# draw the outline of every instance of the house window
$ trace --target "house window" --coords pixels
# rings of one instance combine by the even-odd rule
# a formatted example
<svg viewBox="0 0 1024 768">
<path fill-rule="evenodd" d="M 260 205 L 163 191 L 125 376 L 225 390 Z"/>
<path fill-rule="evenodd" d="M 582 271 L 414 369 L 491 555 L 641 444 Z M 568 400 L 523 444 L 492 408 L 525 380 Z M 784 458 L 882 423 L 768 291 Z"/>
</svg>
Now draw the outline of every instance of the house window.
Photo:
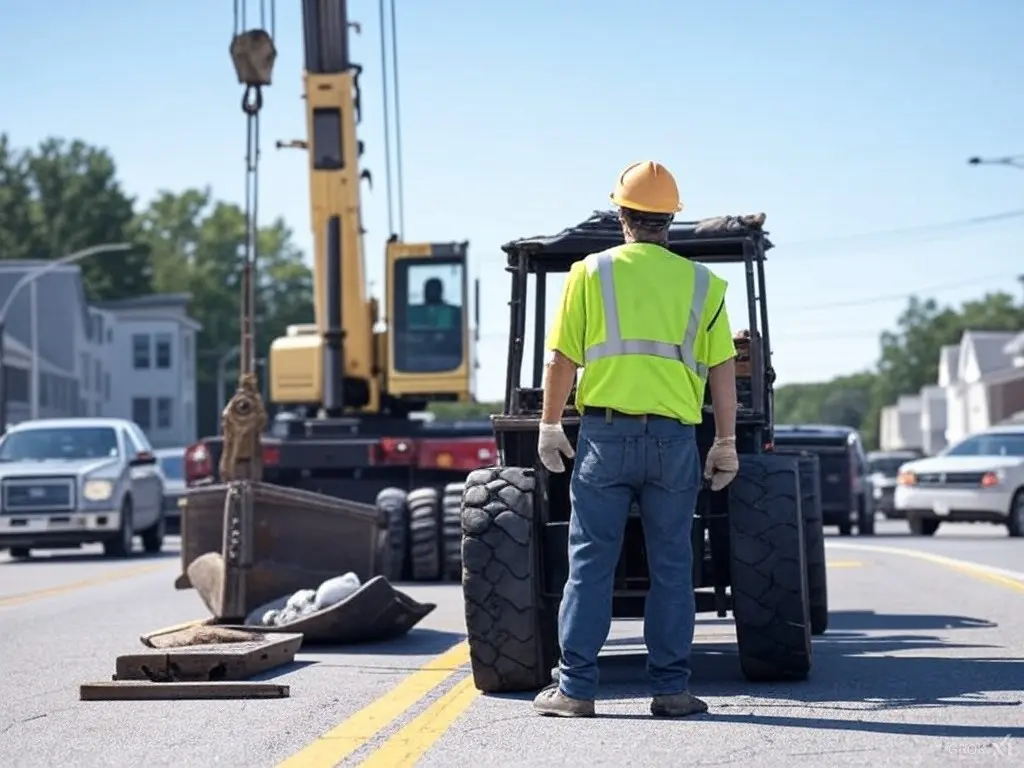
<svg viewBox="0 0 1024 768">
<path fill-rule="evenodd" d="M 111 376 L 109 372 L 106 372 L 104 376 L 104 397 L 106 402 L 110 402 L 111 396 Z"/>
<path fill-rule="evenodd" d="M 101 365 L 101 360 L 97 359 L 96 358 L 94 367 L 95 373 L 94 383 L 96 392 L 100 392 L 102 390 L 103 378 L 102 366 Z"/>
<path fill-rule="evenodd" d="M 91 371 L 90 358 L 87 353 L 81 353 L 82 369 L 82 388 L 87 391 L 91 388 L 90 377 Z"/>
<path fill-rule="evenodd" d="M 150 347 L 150 338 L 148 334 L 133 334 L 132 340 L 133 346 L 133 365 L 135 369 L 149 369 L 151 364 Z"/>
<path fill-rule="evenodd" d="M 108 328 L 106 332 L 106 339 L 107 343 L 111 343 L 113 339 L 113 334 L 112 329 Z"/>
<path fill-rule="evenodd" d="M 151 428 L 151 400 L 148 398 L 132 398 L 132 420 L 144 430 Z"/>
<path fill-rule="evenodd" d="M 29 402 L 29 374 L 27 370 L 8 365 L 4 365 L 4 370 L 6 374 L 7 397 L 9 401 L 15 401 L 23 403 Z"/>
<path fill-rule="evenodd" d="M 183 349 L 182 353 L 185 376 L 188 381 L 193 377 L 194 356 L 192 346 L 193 338 L 191 332 L 186 332 L 183 337 Z"/>
<path fill-rule="evenodd" d="M 156 348 L 156 367 L 159 369 L 169 369 L 171 366 L 171 335 L 163 333 L 157 335 L 155 344 Z"/>
<path fill-rule="evenodd" d="M 162 397 L 157 399 L 157 429 L 169 429 L 172 425 L 172 398 Z"/>
</svg>

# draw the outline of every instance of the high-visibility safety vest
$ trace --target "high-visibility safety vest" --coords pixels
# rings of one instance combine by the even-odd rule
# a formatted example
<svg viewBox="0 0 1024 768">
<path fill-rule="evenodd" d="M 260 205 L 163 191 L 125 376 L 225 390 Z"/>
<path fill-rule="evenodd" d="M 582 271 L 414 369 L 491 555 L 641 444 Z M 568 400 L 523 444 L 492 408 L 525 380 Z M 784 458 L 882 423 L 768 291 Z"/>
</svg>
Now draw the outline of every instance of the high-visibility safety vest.
<svg viewBox="0 0 1024 768">
<path fill-rule="evenodd" d="M 630 243 L 588 256 L 584 261 L 585 343 L 583 353 L 583 374 L 577 389 L 577 406 L 605 407 L 630 413 L 662 414 L 689 423 L 699 423 L 708 371 L 708 332 L 723 314 L 727 283 L 702 264 L 684 259 L 655 244 Z M 726 314 L 723 322 L 731 350 L 731 335 Z"/>
</svg>

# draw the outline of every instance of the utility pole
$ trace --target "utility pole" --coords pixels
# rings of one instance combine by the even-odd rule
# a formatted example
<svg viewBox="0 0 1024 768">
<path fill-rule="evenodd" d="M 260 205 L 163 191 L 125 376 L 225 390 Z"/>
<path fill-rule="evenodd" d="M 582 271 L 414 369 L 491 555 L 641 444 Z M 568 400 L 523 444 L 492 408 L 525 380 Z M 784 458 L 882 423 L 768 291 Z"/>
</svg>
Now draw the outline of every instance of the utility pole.
<svg viewBox="0 0 1024 768">
<path fill-rule="evenodd" d="M 8 403 L 7 371 L 5 360 L 6 317 L 15 299 L 26 285 L 32 284 L 40 278 L 60 268 L 74 263 L 93 255 L 131 250 L 134 246 L 129 243 L 108 243 L 83 249 L 49 262 L 42 264 L 37 268 L 23 274 L 14 285 L 0 309 L 0 429 L 5 433 L 7 429 Z M 34 357 L 38 357 L 37 340 L 33 339 Z M 33 320 L 33 330 L 35 325 Z"/>
<path fill-rule="evenodd" d="M 1024 155 L 1015 155 L 1013 156 L 1008 156 L 992 158 L 984 158 L 977 156 L 972 157 L 967 160 L 969 165 L 1000 165 L 1015 168 L 1020 170 L 1024 170 Z"/>
</svg>

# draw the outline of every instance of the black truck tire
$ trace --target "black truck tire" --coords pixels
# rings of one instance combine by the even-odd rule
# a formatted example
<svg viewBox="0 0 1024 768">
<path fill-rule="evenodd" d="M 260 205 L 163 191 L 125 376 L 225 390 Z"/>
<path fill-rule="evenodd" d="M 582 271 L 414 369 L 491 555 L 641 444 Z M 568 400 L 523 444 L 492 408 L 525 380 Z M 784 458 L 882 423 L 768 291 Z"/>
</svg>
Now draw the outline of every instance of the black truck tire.
<svg viewBox="0 0 1024 768">
<path fill-rule="evenodd" d="M 465 482 L 447 484 L 443 490 L 442 503 L 442 528 L 444 557 L 443 561 L 444 579 L 456 582 L 461 582 L 462 576 L 462 558 L 461 554 L 462 540 L 461 515 L 462 501 L 465 486 Z"/>
<path fill-rule="evenodd" d="M 875 533 L 875 510 L 868 502 L 866 496 L 862 494 L 858 498 L 858 513 L 857 530 L 858 536 L 873 536 Z"/>
<path fill-rule="evenodd" d="M 407 497 L 407 504 L 409 512 L 409 542 L 412 580 L 422 582 L 436 582 L 441 578 L 442 551 L 441 504 L 440 492 L 435 488 L 420 488 L 410 492 Z"/>
<path fill-rule="evenodd" d="M 381 490 L 377 495 L 375 501 L 375 507 L 385 515 L 389 555 L 386 568 L 381 573 L 390 581 L 400 581 L 409 577 L 409 552 L 408 541 L 409 519 L 405 489 L 390 487 Z"/>
<path fill-rule="evenodd" d="M 463 580 L 467 633 L 474 684 L 484 693 L 535 691 L 551 682 L 552 669 L 558 660 L 557 607 L 543 597 L 541 587 L 539 526 L 534 517 L 535 470 L 513 467 L 493 467 L 474 471 L 467 478 L 461 513 Z"/>
<path fill-rule="evenodd" d="M 794 456 L 776 455 L 746 455 L 741 457 L 739 473 L 730 486 L 729 505 L 731 591 L 741 670 L 750 681 L 790 681 L 807 679 L 812 666 L 811 634 L 805 548 L 801 507 L 798 459 Z"/>
<path fill-rule="evenodd" d="M 820 463 L 816 455 L 808 453 L 801 455 L 799 465 L 801 489 L 801 511 L 803 520 L 806 567 L 807 571 L 810 623 L 812 635 L 822 635 L 828 630 L 827 568 L 820 488 Z"/>
</svg>

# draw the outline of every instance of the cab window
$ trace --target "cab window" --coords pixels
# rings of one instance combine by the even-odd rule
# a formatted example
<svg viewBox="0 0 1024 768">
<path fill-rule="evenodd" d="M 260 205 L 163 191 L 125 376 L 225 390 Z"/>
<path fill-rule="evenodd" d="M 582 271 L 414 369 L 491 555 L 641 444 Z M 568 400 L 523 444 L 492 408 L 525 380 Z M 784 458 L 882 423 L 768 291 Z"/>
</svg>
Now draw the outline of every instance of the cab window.
<svg viewBox="0 0 1024 768">
<path fill-rule="evenodd" d="M 463 362 L 465 317 L 465 267 L 462 261 L 431 259 L 406 259 L 397 263 L 395 269 L 393 335 L 395 369 L 402 373 L 440 373 L 458 369 Z"/>
</svg>

